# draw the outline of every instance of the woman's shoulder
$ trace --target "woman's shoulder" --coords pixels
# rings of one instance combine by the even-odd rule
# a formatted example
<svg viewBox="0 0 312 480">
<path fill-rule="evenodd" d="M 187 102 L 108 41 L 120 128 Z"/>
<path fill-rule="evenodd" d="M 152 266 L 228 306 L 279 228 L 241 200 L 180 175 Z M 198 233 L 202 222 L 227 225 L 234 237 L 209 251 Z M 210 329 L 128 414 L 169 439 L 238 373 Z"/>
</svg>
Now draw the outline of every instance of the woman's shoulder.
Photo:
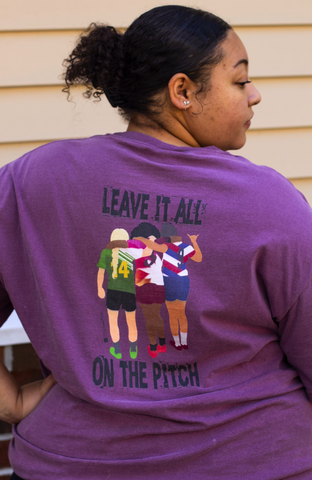
<svg viewBox="0 0 312 480">
<path fill-rule="evenodd" d="M 225 152 L 220 152 L 219 156 L 224 169 L 220 175 L 225 180 L 220 185 L 219 191 L 220 197 L 226 197 L 227 208 L 232 212 L 239 224 L 244 224 L 249 231 L 254 231 L 260 233 L 267 232 L 271 237 L 279 242 L 288 241 L 311 243 L 312 233 L 312 212 L 311 207 L 304 196 L 288 179 L 272 168 L 262 165 L 255 164 L 243 157 Z M 228 192 L 222 194 L 222 189 Z"/>
<path fill-rule="evenodd" d="M 224 152 L 233 164 L 233 168 L 237 170 L 237 174 L 241 176 L 247 187 L 262 197 L 262 200 L 265 204 L 265 198 L 271 205 L 271 207 L 280 206 L 282 202 L 284 202 L 292 204 L 295 200 L 306 205 L 308 205 L 307 201 L 303 194 L 294 187 L 290 180 L 274 169 L 265 165 L 259 165 L 244 157 L 237 155 L 230 154 L 229 152 Z"/>
<path fill-rule="evenodd" d="M 28 152 L 14 161 L 6 165 L 0 169 L 0 176 L 6 177 L 11 176 L 14 182 L 21 187 L 21 180 L 23 180 L 23 186 L 28 188 L 42 182 L 46 185 L 50 182 L 61 182 L 69 175 L 73 175 L 75 170 L 80 173 L 90 167 L 92 161 L 96 161 L 105 150 L 109 142 L 109 135 L 99 135 L 93 137 L 78 139 L 67 139 L 54 141 L 40 146 L 35 149 Z"/>
<path fill-rule="evenodd" d="M 19 158 L 9 164 L 7 164 L 14 168 L 25 162 L 28 163 L 39 161 L 44 164 L 50 162 L 55 162 L 58 158 L 61 162 L 64 157 L 68 157 L 69 155 L 83 153 L 93 148 L 98 148 L 105 142 L 109 135 L 100 135 L 91 137 L 74 139 L 68 139 L 56 140 L 42 145 L 26 153 Z"/>
</svg>

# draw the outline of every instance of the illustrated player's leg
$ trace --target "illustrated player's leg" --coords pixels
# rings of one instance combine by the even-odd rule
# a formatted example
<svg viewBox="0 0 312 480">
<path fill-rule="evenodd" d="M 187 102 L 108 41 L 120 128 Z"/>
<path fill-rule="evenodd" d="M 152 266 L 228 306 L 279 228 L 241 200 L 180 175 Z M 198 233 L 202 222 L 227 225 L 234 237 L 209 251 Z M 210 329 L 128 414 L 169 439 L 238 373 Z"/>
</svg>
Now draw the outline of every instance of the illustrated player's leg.
<svg viewBox="0 0 312 480">
<path fill-rule="evenodd" d="M 166 351 L 165 342 L 165 338 L 163 321 L 160 315 L 161 304 L 154 303 L 154 304 L 140 304 L 146 321 L 146 328 L 149 339 L 150 344 L 148 348 L 149 353 L 153 358 L 157 358 L 157 353 L 161 351 L 163 352 Z M 157 347 L 157 335 L 159 339 L 160 348 Z"/>
<path fill-rule="evenodd" d="M 141 308 L 146 322 L 146 329 L 150 344 L 152 345 L 156 345 L 157 341 L 157 333 L 156 326 L 154 320 L 153 304 L 146 304 L 140 303 Z"/>
<path fill-rule="evenodd" d="M 182 348 L 187 349 L 187 339 L 188 325 L 187 318 L 185 312 L 186 301 L 176 300 L 171 302 L 166 301 L 166 305 L 168 310 L 170 326 L 171 331 L 174 341 L 172 344 L 176 349 L 181 350 Z M 180 330 L 180 337 L 179 334 L 179 328 Z M 181 335 L 181 341 L 179 340 Z"/>
<path fill-rule="evenodd" d="M 119 310 L 111 310 L 107 309 L 109 326 L 109 330 L 111 338 L 113 342 L 114 346 L 109 349 L 110 353 L 115 357 L 119 359 L 121 358 L 120 343 L 120 336 L 118 324 L 118 318 Z"/>
<path fill-rule="evenodd" d="M 164 277 L 165 293 L 166 304 L 168 312 L 169 318 L 170 329 L 174 340 L 174 344 L 172 341 L 170 343 L 176 348 L 180 350 L 182 349 L 180 341 L 179 332 L 178 312 L 176 310 L 175 303 L 178 294 L 179 278 L 173 277 Z"/>
<path fill-rule="evenodd" d="M 153 305 L 152 303 L 154 317 L 154 321 L 156 326 L 156 331 L 159 338 L 165 338 L 164 327 L 163 321 L 161 316 L 160 313 L 161 304 L 155 303 Z"/>
<path fill-rule="evenodd" d="M 125 315 L 126 313 L 126 318 L 128 329 L 128 338 L 130 342 L 136 342 L 137 340 L 137 334 L 136 315 L 136 311 L 128 312 L 126 310 Z"/>
<path fill-rule="evenodd" d="M 180 327 L 180 331 L 187 333 L 188 329 L 188 323 L 185 311 L 186 301 L 176 300 L 171 302 L 166 301 L 166 305 L 168 310 L 170 322 L 171 331 L 173 335 L 179 335 L 179 325 Z"/>
<path fill-rule="evenodd" d="M 114 346 L 110 348 L 110 353 L 116 358 L 121 359 L 122 355 L 120 349 L 120 334 L 118 324 L 118 318 L 119 310 L 121 305 L 120 292 L 108 289 L 107 291 L 106 302 L 109 324 L 110 335 Z"/>
<path fill-rule="evenodd" d="M 118 317 L 119 311 L 117 310 L 111 310 L 107 309 L 109 322 L 110 335 L 113 342 L 114 343 L 118 342 L 120 339 L 120 334 L 118 324 Z"/>
<path fill-rule="evenodd" d="M 125 311 L 127 324 L 128 326 L 128 337 L 130 345 L 130 357 L 134 360 L 137 356 L 137 334 L 136 315 L 136 311 L 129 312 Z"/>
<path fill-rule="evenodd" d="M 187 298 L 189 291 L 189 281 L 188 277 L 174 277 L 172 278 L 164 278 L 166 293 L 166 305 L 168 310 L 170 327 L 174 341 L 170 342 L 177 350 L 187 349 L 187 342 L 188 324 L 185 311 Z"/>
<path fill-rule="evenodd" d="M 178 319 L 177 310 L 175 307 L 175 301 L 166 301 L 166 304 L 169 316 L 170 329 L 173 337 L 175 341 L 176 346 L 180 345 L 179 334 L 179 324 Z"/>
<path fill-rule="evenodd" d="M 136 298 L 134 293 L 126 292 L 122 292 L 121 295 L 122 307 L 125 312 L 128 329 L 128 337 L 130 345 L 130 349 L 129 353 L 131 358 L 134 359 L 137 357 L 137 337 L 138 335 L 136 321 Z"/>
<path fill-rule="evenodd" d="M 122 355 L 121 356 L 120 345 L 120 334 L 118 324 L 118 317 L 119 311 L 115 310 L 111 310 L 107 309 L 108 314 L 109 324 L 110 333 L 112 341 L 114 344 L 114 346 L 110 348 L 110 353 L 116 358 L 121 359 Z"/>
<path fill-rule="evenodd" d="M 180 330 L 181 342 L 182 346 L 186 346 L 187 344 L 188 323 L 185 311 L 186 303 L 186 301 L 176 300 L 177 301 L 173 302 L 175 305 L 175 309 L 180 326 Z"/>
<path fill-rule="evenodd" d="M 159 343 L 157 346 L 157 349 L 158 353 L 162 353 L 166 352 L 165 334 L 164 330 L 164 326 L 162 318 L 160 314 L 161 304 L 157 303 L 151 305 L 153 305 L 154 316 L 157 335 L 158 335 Z"/>
</svg>

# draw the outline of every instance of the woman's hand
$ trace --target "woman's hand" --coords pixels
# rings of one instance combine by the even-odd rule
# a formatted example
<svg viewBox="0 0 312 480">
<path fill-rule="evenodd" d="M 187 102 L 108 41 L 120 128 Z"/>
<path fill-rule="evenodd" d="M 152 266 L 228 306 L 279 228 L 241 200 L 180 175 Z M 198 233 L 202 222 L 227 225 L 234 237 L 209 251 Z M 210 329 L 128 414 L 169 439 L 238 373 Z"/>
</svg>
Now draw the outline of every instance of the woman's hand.
<svg viewBox="0 0 312 480">
<path fill-rule="evenodd" d="M 9 423 L 17 423 L 31 413 L 37 406 L 46 394 L 56 382 L 52 374 L 42 380 L 28 384 L 20 388 L 18 386 L 14 379 L 1 360 L 0 362 L 0 419 Z"/>
</svg>

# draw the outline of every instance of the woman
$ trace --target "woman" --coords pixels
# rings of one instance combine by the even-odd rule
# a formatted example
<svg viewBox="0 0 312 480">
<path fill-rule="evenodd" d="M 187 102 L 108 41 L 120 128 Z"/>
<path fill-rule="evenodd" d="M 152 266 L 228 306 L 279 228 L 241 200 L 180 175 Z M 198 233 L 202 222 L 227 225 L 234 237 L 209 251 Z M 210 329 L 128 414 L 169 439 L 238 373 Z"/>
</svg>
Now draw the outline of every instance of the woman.
<svg viewBox="0 0 312 480">
<path fill-rule="evenodd" d="M 226 151 L 244 146 L 254 107 L 261 98 L 248 76 L 248 58 L 244 46 L 228 24 L 207 12 L 176 6 L 158 7 L 138 18 L 122 36 L 111 27 L 93 26 L 67 60 L 66 84 L 83 83 L 98 97 L 104 93 L 129 121 L 128 132 L 85 139 L 56 142 L 40 148 L 1 170 L 0 246 L 1 316 L 3 323 L 14 306 L 42 362 L 58 382 L 51 388 L 53 377 L 48 377 L 41 386 L 31 386 L 19 393 L 6 370 L 1 366 L 1 417 L 15 423 L 9 458 L 17 475 L 26 480 L 123 479 L 245 479 L 249 480 L 312 479 L 311 337 L 312 217 L 310 207 L 289 182 L 269 168 L 257 166 Z M 95 291 L 96 265 L 104 237 L 117 227 L 129 231 L 145 220 L 156 226 L 169 222 L 177 225 L 182 239 L 190 232 L 199 235 L 203 262 L 188 266 L 191 283 L 186 308 L 189 328 L 187 349 L 181 353 L 170 347 L 160 358 L 152 358 L 144 346 L 145 319 L 137 311 L 138 353 L 136 361 L 112 358 L 102 337 L 98 298 Z M 166 309 L 161 313 L 166 337 L 171 333 Z M 55 211 L 46 216 L 52 198 Z"/>
</svg>

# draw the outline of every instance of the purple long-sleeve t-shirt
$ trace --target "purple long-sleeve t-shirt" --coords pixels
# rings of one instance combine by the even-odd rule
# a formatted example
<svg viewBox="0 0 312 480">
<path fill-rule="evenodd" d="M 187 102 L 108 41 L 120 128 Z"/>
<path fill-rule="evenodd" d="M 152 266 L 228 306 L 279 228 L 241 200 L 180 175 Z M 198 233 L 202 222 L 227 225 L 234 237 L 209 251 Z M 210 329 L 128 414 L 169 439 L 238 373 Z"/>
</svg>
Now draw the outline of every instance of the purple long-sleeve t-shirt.
<svg viewBox="0 0 312 480">
<path fill-rule="evenodd" d="M 192 478 L 198 480 L 276 480 L 285 478 L 303 480 L 312 479 L 312 212 L 304 197 L 283 177 L 271 169 L 255 165 L 244 159 L 213 147 L 193 148 L 172 146 L 138 133 L 128 132 L 79 140 L 59 141 L 39 148 L 0 170 L 0 325 L 4 322 L 14 306 L 39 357 L 58 382 L 29 416 L 15 426 L 10 452 L 11 463 L 17 474 L 31 480 L 144 480 Z M 184 245 L 170 260 L 170 247 L 165 256 L 170 265 L 169 279 L 162 276 L 163 252 L 159 252 L 159 245 L 177 243 L 176 235 Z M 162 238 L 163 224 L 177 234 L 155 243 L 155 251 L 133 238 Z M 187 260 L 187 270 L 183 266 L 183 248 L 188 244 L 200 253 Z M 104 299 L 98 296 L 97 275 L 104 274 Z M 118 291 L 111 287 L 115 277 L 118 281 Z M 98 267 L 102 252 L 107 248 L 107 254 Z M 115 275 L 107 289 L 108 275 Z"/>
</svg>

